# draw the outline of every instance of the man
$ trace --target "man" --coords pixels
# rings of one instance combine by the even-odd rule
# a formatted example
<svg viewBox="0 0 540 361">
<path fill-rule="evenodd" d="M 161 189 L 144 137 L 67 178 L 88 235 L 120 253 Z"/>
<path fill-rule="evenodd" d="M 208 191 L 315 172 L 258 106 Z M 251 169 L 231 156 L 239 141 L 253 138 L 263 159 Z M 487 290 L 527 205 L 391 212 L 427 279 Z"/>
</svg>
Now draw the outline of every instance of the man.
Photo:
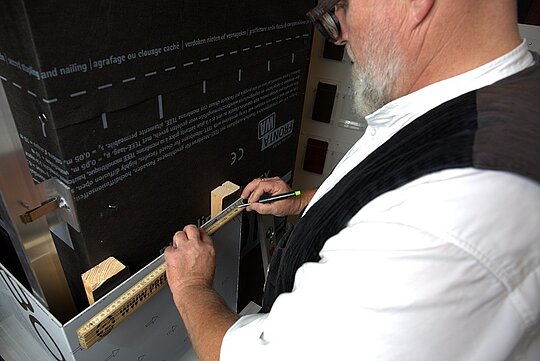
<svg viewBox="0 0 540 361">
<path fill-rule="evenodd" d="M 321 1 L 317 10 L 310 13 L 329 40 L 345 44 L 354 63 L 359 113 L 367 115 L 368 129 L 316 192 L 308 192 L 301 198 L 251 206 L 248 210 L 279 215 L 304 213 L 301 219 L 272 262 L 265 292 L 264 313 L 239 318 L 225 307 L 211 287 L 214 263 L 212 239 L 192 225 L 174 235 L 173 246 L 166 249 L 167 275 L 173 297 L 201 360 L 342 360 L 480 360 L 540 360 L 540 152 L 538 145 L 540 110 L 537 102 L 540 91 L 539 65 L 520 38 L 516 22 L 515 0 L 351 0 L 347 1 Z M 277 194 L 290 189 L 278 178 L 251 181 L 241 196 L 255 203 L 263 193 Z"/>
</svg>

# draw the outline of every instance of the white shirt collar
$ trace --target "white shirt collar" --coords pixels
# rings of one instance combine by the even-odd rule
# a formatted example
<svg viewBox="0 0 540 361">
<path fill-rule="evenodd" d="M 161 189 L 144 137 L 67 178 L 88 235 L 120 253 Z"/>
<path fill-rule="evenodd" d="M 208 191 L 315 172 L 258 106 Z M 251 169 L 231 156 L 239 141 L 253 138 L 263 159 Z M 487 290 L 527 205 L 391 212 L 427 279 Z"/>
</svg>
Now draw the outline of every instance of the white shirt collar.
<svg viewBox="0 0 540 361">
<path fill-rule="evenodd" d="M 459 75 L 433 84 L 393 101 L 367 117 L 368 127 L 367 134 L 358 140 L 342 159 L 333 171 L 321 185 L 306 209 L 307 210 L 342 178 L 347 173 L 379 146 L 385 142 L 401 129 L 420 116 L 443 103 L 468 92 L 487 86 L 516 73 L 534 64 L 534 58 L 528 50 L 525 40 L 519 46 L 510 52 L 480 67 Z"/>
<path fill-rule="evenodd" d="M 373 127 L 398 127 L 397 131 L 415 119 L 428 111 L 449 100 L 471 91 L 487 86 L 516 73 L 534 64 L 533 55 L 529 52 L 525 39 L 521 44 L 510 52 L 478 68 L 430 85 L 393 101 L 366 117 L 367 124 Z"/>
</svg>

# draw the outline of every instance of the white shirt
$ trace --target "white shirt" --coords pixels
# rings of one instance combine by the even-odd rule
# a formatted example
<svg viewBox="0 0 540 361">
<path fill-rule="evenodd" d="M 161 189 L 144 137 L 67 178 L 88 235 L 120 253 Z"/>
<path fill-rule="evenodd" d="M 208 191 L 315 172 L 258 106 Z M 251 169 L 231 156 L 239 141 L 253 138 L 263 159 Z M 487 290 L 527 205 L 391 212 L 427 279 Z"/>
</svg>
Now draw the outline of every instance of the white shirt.
<svg viewBox="0 0 540 361">
<path fill-rule="evenodd" d="M 221 350 L 221 360 L 490 360 L 540 360 L 540 186 L 530 179 L 504 172 L 464 168 L 446 170 L 427 175 L 376 198 L 359 211 L 342 231 L 328 240 L 320 252 L 321 260 L 317 263 L 306 263 L 297 271 L 293 291 L 278 296 L 270 313 L 242 317 L 226 333 Z M 320 188 L 312 200 L 313 204 L 371 152 L 416 118 L 444 102 L 467 92 L 493 83 L 532 65 L 533 59 L 524 42 L 518 48 L 484 66 L 429 86 L 392 102 L 369 116 L 366 134 L 355 144 Z"/>
</svg>

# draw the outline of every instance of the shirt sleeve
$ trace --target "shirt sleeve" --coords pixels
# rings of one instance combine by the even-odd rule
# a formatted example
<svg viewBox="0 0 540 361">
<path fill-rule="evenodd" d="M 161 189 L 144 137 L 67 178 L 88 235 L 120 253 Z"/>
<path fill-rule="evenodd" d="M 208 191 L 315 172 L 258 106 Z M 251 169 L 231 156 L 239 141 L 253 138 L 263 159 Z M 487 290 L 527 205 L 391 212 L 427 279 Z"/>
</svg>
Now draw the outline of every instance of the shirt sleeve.
<svg viewBox="0 0 540 361">
<path fill-rule="evenodd" d="M 318 360 L 342 359 L 391 360 L 445 360 L 478 359 L 469 353 L 478 339 L 490 340 L 488 360 L 501 358 L 500 350 L 509 349 L 509 342 L 515 342 L 502 337 L 509 333 L 522 334 L 522 325 L 517 314 L 503 302 L 506 291 L 478 260 L 443 237 L 426 233 L 414 228 L 398 224 L 368 223 L 348 227 L 327 242 L 321 253 L 321 262 L 304 264 L 297 272 L 293 291 L 279 296 L 269 314 L 242 317 L 226 334 L 221 351 L 221 360 L 297 360 L 301 359 Z M 494 333 L 488 337 L 477 337 L 486 333 Z M 497 335 L 497 329 L 506 331 Z M 487 356 L 484 348 L 482 357 Z"/>
<path fill-rule="evenodd" d="M 538 295 L 540 291 L 540 248 L 538 244 L 538 220 L 540 216 L 540 189 L 536 183 L 508 174 L 464 169 L 448 171 L 412 183 L 407 187 L 380 196 L 361 210 L 344 229 L 325 243 L 318 263 L 306 263 L 297 271 L 293 291 L 279 296 L 268 314 L 243 317 L 226 333 L 221 350 L 221 360 L 429 360 L 496 360 L 523 359 L 538 360 L 538 352 L 532 357 L 523 356 L 530 343 L 540 344 Z"/>
</svg>

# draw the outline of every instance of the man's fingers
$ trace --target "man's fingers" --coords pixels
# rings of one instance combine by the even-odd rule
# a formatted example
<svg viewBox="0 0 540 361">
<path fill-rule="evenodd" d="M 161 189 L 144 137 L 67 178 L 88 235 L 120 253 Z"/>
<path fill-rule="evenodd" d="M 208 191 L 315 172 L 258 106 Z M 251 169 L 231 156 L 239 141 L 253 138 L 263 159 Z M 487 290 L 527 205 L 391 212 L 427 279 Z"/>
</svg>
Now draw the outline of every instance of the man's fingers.
<svg viewBox="0 0 540 361">
<path fill-rule="evenodd" d="M 260 182 L 259 186 L 253 190 L 249 197 L 248 201 L 252 203 L 257 201 L 265 194 L 275 194 L 280 192 L 280 184 L 273 179 L 271 179 Z"/>
<path fill-rule="evenodd" d="M 255 202 L 246 208 L 249 211 L 254 211 L 260 214 L 272 214 L 272 208 L 270 204 L 263 204 Z"/>
<path fill-rule="evenodd" d="M 188 225 L 184 227 L 183 232 L 179 232 L 177 233 L 182 233 L 186 236 L 185 237 L 184 241 L 200 241 L 204 243 L 211 244 L 213 244 L 211 237 L 202 229 L 194 225 Z"/>
<path fill-rule="evenodd" d="M 198 228 L 194 225 L 188 225 L 184 227 L 183 231 L 177 231 L 173 237 L 172 247 L 177 248 L 178 248 L 180 244 L 189 240 L 193 240 L 198 241 L 200 240 L 199 228 Z"/>
<path fill-rule="evenodd" d="M 269 178 L 257 178 L 253 180 L 247 185 L 246 185 L 241 194 L 241 198 L 246 199 L 259 199 L 262 194 L 266 193 L 270 193 L 276 189 L 276 181 L 281 181 L 280 177 L 273 177 Z M 257 198 L 252 198 L 255 192 L 258 196 Z"/>
<path fill-rule="evenodd" d="M 200 229 L 200 238 L 202 242 L 208 244 L 213 245 L 213 243 L 212 238 L 208 235 L 206 231 L 202 229 Z"/>
<path fill-rule="evenodd" d="M 184 227 L 183 231 L 184 231 L 186 235 L 188 240 L 194 240 L 199 241 L 201 237 L 200 236 L 200 231 L 198 227 L 194 225 L 188 225 Z"/>
<path fill-rule="evenodd" d="M 246 199 L 247 199 L 254 190 L 258 187 L 262 180 L 261 178 L 256 178 L 246 185 L 242 192 L 241 197 L 241 198 Z"/>
<path fill-rule="evenodd" d="M 172 247 L 177 248 L 177 245 L 188 240 L 186 233 L 182 231 L 177 231 L 173 237 Z"/>
<path fill-rule="evenodd" d="M 163 253 L 165 261 L 165 264 L 166 262 L 168 266 L 170 262 L 170 259 L 177 250 L 177 248 L 173 245 L 169 245 L 171 246 L 166 247 Z"/>
<path fill-rule="evenodd" d="M 252 203 L 258 201 L 263 194 L 266 193 L 265 187 L 259 187 L 255 189 L 249 196 L 248 202 Z"/>
</svg>

